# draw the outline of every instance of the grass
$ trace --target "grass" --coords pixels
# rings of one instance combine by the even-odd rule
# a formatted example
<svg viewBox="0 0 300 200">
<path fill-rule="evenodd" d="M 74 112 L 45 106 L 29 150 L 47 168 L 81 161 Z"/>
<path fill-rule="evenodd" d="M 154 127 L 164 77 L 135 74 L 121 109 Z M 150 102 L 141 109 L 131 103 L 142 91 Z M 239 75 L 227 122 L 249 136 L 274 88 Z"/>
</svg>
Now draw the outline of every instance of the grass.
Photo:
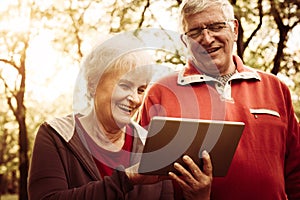
<svg viewBox="0 0 300 200">
<path fill-rule="evenodd" d="M 16 194 L 12 195 L 4 195 L 0 196 L 0 200 L 18 200 L 18 195 Z"/>
</svg>

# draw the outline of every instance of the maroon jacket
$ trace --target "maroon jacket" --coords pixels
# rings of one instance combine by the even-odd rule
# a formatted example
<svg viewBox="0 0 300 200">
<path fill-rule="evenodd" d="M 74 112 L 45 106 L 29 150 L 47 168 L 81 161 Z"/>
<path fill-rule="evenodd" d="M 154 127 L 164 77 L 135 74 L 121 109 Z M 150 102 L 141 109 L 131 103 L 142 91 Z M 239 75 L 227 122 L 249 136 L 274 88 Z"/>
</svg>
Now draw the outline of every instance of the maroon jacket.
<svg viewBox="0 0 300 200">
<path fill-rule="evenodd" d="M 71 133 L 70 139 L 66 141 L 66 137 L 60 134 L 52 127 L 47 123 L 43 123 L 39 129 L 35 141 L 29 175 L 29 182 L 28 187 L 29 199 L 33 200 L 48 199 L 77 199 L 81 200 L 86 199 L 90 200 L 93 199 L 141 199 L 145 200 L 162 199 L 174 199 L 172 181 L 165 181 L 150 185 L 136 186 L 132 185 L 124 172 L 116 170 L 112 176 L 102 179 L 90 153 L 84 145 L 78 132 Z M 138 137 L 134 137 L 133 146 L 133 152 L 140 152 L 143 147 L 141 140 Z M 137 158 L 132 155 L 131 162 L 135 163 Z M 135 130 L 135 136 L 137 136 L 137 130 Z"/>
</svg>

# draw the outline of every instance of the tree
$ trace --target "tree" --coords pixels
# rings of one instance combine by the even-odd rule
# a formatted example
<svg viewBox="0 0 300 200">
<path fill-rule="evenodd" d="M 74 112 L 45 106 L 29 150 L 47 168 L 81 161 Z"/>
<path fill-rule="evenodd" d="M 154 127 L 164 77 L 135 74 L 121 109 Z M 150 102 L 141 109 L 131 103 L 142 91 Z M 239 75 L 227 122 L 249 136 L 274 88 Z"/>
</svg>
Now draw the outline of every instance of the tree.
<svg viewBox="0 0 300 200">
<path fill-rule="evenodd" d="M 16 187 L 17 179 L 15 175 L 18 167 L 18 161 L 16 158 L 16 154 L 18 150 L 17 137 L 18 135 L 14 133 L 13 128 L 18 127 L 14 120 L 14 116 L 13 116 L 12 112 L 5 112 L 5 110 L 8 110 L 8 106 L 1 95 L 0 107 L 5 109 L 1 109 L 0 114 L 0 200 L 1 198 L 1 194 L 12 193 L 16 193 L 17 191 Z"/>
<path fill-rule="evenodd" d="M 237 4 L 237 0 L 233 0 L 232 3 L 235 7 L 235 16 L 239 23 L 238 35 L 237 44 L 237 53 L 242 60 L 244 57 L 244 53 L 249 44 L 253 38 L 260 29 L 262 26 L 264 13 L 263 12 L 262 4 L 262 0 L 258 0 L 256 5 L 254 2 L 250 2 L 246 4 L 245 2 L 241 2 L 241 5 Z M 245 31 L 243 22 L 245 21 L 248 23 L 255 24 L 254 28 L 251 33 L 247 38 L 244 33 Z"/>
<path fill-rule="evenodd" d="M 29 161 L 28 154 L 28 133 L 26 123 L 26 113 L 25 98 L 24 100 L 26 89 L 26 68 L 27 50 L 29 46 L 31 34 L 30 31 L 30 22 L 31 18 L 30 7 L 26 3 L 16 2 L 13 4 L 8 5 L 5 13 L 2 13 L 1 19 L 2 21 L 2 25 L 6 25 L 4 29 L 1 29 L 0 35 L 2 36 L 1 44 L 3 49 L 2 49 L 0 57 L 1 70 L 0 79 L 3 86 L 3 93 L 6 99 L 6 102 L 9 108 L 12 112 L 18 125 L 19 132 L 18 136 L 19 152 L 18 159 L 19 157 L 19 169 L 20 173 L 19 184 L 19 199 L 27 199 L 27 182 Z M 15 25 L 16 21 L 22 20 L 20 24 Z"/>
<path fill-rule="evenodd" d="M 284 48 L 286 48 L 286 43 L 288 39 L 288 35 L 293 28 L 300 24 L 300 1 L 289 0 L 285 1 L 281 1 L 277 0 L 275 1 L 270 0 L 271 10 L 270 8 L 270 13 L 276 23 L 277 27 L 277 29 L 279 32 L 279 40 L 276 55 L 275 55 L 273 67 L 271 71 L 273 74 L 277 74 L 280 70 L 281 66 L 281 62 L 284 58 Z"/>
<path fill-rule="evenodd" d="M 12 46 L 8 46 L 8 52 L 14 52 L 10 59 L 5 59 L 1 58 L 0 61 L 5 64 L 4 67 L 10 67 L 17 71 L 17 76 L 15 82 L 14 88 L 11 88 L 5 79 L 2 76 L 1 78 L 5 86 L 5 90 L 4 94 L 6 97 L 8 106 L 12 111 L 17 122 L 19 127 L 19 160 L 20 180 L 19 187 L 20 195 L 20 199 L 27 199 L 27 178 L 29 161 L 27 153 L 28 151 L 27 134 L 26 121 L 26 108 L 24 102 L 26 71 L 25 72 L 26 66 L 25 62 L 26 60 L 26 50 L 28 47 L 28 38 L 20 35 L 15 35 L 14 41 L 10 41 Z"/>
</svg>

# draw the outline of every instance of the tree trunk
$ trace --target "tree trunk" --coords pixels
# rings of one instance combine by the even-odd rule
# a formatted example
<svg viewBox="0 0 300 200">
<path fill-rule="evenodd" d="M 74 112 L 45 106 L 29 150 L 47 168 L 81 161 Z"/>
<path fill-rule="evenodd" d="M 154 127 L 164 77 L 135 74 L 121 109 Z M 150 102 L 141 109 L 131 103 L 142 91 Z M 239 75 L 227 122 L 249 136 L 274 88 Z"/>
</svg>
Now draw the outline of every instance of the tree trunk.
<svg viewBox="0 0 300 200">
<path fill-rule="evenodd" d="M 27 192 L 27 182 L 28 174 L 29 160 L 27 152 L 28 152 L 27 135 L 27 131 L 25 121 L 25 115 L 26 114 L 22 115 L 19 122 L 18 122 L 20 127 L 19 138 L 19 147 L 20 145 L 19 154 L 19 163 L 20 161 L 19 169 L 20 173 L 19 188 L 19 199 L 22 200 L 26 200 L 28 199 Z"/>
<path fill-rule="evenodd" d="M 19 188 L 19 199 L 22 200 L 26 200 L 28 199 L 27 190 L 27 182 L 29 165 L 28 150 L 28 138 L 27 134 L 26 117 L 26 108 L 24 104 L 24 98 L 26 81 L 26 66 L 25 68 L 26 53 L 28 46 L 28 41 L 27 39 L 25 43 L 24 41 L 25 47 L 22 53 L 20 60 L 21 66 L 20 64 L 19 72 L 22 76 L 19 90 L 16 96 L 17 105 L 16 116 L 19 126 L 19 163 L 20 161 L 19 169 L 20 173 Z"/>
<path fill-rule="evenodd" d="M 287 34 L 289 30 L 289 29 L 282 27 L 280 30 L 280 39 L 278 45 L 276 54 L 274 58 L 274 63 L 273 67 L 271 71 L 272 74 L 277 75 L 280 70 L 280 66 L 283 56 L 284 58 L 284 54 L 283 50 L 285 47 L 285 42 L 287 39 Z"/>
</svg>

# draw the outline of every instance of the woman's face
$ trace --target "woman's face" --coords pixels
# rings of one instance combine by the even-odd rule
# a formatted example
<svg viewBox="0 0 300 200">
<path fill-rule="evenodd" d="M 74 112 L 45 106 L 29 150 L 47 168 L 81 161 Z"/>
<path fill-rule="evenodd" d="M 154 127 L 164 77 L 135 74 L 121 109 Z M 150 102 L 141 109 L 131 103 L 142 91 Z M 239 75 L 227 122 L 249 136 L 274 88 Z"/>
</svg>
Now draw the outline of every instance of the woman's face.
<svg viewBox="0 0 300 200">
<path fill-rule="evenodd" d="M 115 129 L 119 129 L 123 127 L 130 122 L 131 119 L 141 105 L 148 82 L 143 71 L 144 70 L 134 70 L 129 72 L 125 70 L 116 70 L 112 73 L 105 73 L 101 78 L 98 85 L 96 90 L 95 101 L 95 108 L 97 115 L 98 119 L 103 126 L 107 130 Z"/>
</svg>

